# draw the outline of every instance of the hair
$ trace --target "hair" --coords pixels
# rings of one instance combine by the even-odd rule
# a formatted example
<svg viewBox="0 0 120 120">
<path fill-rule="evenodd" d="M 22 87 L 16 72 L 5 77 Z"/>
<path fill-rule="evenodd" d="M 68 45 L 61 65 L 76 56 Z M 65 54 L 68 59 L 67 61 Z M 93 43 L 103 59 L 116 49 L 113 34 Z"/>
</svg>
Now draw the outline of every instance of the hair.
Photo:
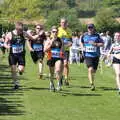
<svg viewBox="0 0 120 120">
<path fill-rule="evenodd" d="M 23 26 L 23 23 L 19 21 L 15 23 L 15 26 Z"/>
<path fill-rule="evenodd" d="M 58 31 L 58 27 L 56 26 L 52 26 L 51 31 L 54 29 L 57 29 Z"/>
<path fill-rule="evenodd" d="M 43 27 L 43 25 L 41 24 L 36 24 L 35 27 L 40 26 L 42 29 Z"/>
<path fill-rule="evenodd" d="M 65 20 L 63 21 L 68 22 L 66 18 L 61 18 L 60 21 Z"/>
</svg>

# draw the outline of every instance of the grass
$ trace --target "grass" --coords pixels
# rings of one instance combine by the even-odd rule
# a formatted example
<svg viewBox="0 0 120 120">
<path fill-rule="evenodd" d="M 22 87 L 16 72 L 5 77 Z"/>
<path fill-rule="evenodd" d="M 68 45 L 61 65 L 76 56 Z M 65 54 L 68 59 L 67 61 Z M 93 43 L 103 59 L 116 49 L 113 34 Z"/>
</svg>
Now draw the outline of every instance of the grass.
<svg viewBox="0 0 120 120">
<path fill-rule="evenodd" d="M 22 77 L 20 81 L 22 86 L 20 90 L 16 91 L 12 90 L 13 84 L 12 86 L 12 81 L 10 75 L 10 70 L 8 66 L 7 59 L 7 55 L 3 60 L 1 57 L 0 68 L 0 120 L 74 120 L 115 120 L 119 120 L 120 103 L 120 96 L 117 94 L 115 81 L 114 78 L 114 73 L 112 69 L 110 68 L 104 67 L 103 72 L 103 74 L 100 74 L 100 70 L 97 71 L 95 85 L 96 83 L 96 91 L 90 91 L 89 84 L 87 77 L 87 70 L 85 66 L 83 65 L 78 66 L 74 64 L 70 66 L 70 86 L 68 87 L 63 86 L 63 91 L 54 93 L 49 91 L 48 89 L 49 85 L 49 82 L 47 78 L 43 80 L 39 80 L 38 77 L 37 69 L 37 65 L 33 64 L 29 55 L 28 53 L 26 57 L 27 61 L 25 73 Z M 46 66 L 44 71 L 48 74 L 48 70 Z"/>
</svg>

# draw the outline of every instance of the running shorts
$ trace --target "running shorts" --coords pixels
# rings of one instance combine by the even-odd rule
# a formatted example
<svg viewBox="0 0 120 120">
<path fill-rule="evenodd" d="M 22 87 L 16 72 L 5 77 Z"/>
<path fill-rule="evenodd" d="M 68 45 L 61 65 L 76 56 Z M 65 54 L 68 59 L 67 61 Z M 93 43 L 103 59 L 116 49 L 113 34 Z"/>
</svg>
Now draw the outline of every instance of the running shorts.
<svg viewBox="0 0 120 120">
<path fill-rule="evenodd" d="M 50 67 L 54 67 L 56 62 L 59 60 L 61 60 L 63 64 L 63 59 L 59 58 L 51 58 L 51 59 L 47 61 L 47 65 Z"/>
<path fill-rule="evenodd" d="M 8 56 L 9 61 L 9 65 L 16 65 L 16 64 L 25 66 L 25 53 L 15 54 L 11 54 L 13 53 L 9 54 L 9 58 Z"/>
<path fill-rule="evenodd" d="M 30 52 L 31 56 L 32 59 L 35 64 L 38 60 L 43 60 L 44 56 L 44 52 L 36 51 L 32 52 Z"/>
<path fill-rule="evenodd" d="M 91 67 L 93 67 L 94 70 L 98 70 L 97 69 L 99 62 L 99 57 L 85 57 L 85 62 L 88 68 Z"/>
</svg>

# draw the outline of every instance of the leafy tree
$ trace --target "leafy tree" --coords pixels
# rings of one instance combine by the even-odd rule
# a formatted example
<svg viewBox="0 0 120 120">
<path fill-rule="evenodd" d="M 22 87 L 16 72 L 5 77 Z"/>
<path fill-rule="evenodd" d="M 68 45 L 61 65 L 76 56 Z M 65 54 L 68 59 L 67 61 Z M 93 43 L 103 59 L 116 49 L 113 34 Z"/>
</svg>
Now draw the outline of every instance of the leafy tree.
<svg viewBox="0 0 120 120">
<path fill-rule="evenodd" d="M 120 0 L 103 0 L 103 6 L 106 7 L 113 9 L 117 14 L 116 15 L 116 16 L 120 16 Z"/>
<path fill-rule="evenodd" d="M 107 9 L 103 9 L 99 10 L 95 18 L 95 22 L 98 30 L 100 31 L 104 31 L 108 30 L 112 32 L 116 31 L 117 27 L 118 25 L 119 27 L 119 23 L 115 20 L 115 15 L 113 10 L 108 8 Z"/>
<path fill-rule="evenodd" d="M 59 26 L 60 20 L 60 19 L 64 17 L 65 18 L 67 19 L 69 23 L 69 27 L 73 30 L 80 29 L 81 27 L 80 21 L 78 19 L 76 13 L 77 12 L 73 9 L 69 10 L 71 9 L 61 9 L 63 10 L 55 11 L 51 12 L 49 16 L 48 17 L 48 18 L 46 22 L 46 26 L 49 30 L 52 26 L 55 26 L 53 25 Z"/>
</svg>

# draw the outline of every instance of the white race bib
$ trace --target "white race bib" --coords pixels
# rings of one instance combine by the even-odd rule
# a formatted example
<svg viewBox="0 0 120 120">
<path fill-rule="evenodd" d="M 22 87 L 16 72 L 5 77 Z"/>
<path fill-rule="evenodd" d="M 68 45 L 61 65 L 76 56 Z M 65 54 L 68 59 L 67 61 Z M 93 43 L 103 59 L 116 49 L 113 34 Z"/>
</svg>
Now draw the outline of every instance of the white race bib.
<svg viewBox="0 0 120 120">
<path fill-rule="evenodd" d="M 42 51 L 43 50 L 43 46 L 40 44 L 33 44 L 33 47 L 34 51 Z"/>
<path fill-rule="evenodd" d="M 52 53 L 52 57 L 55 58 L 60 58 L 60 50 L 55 49 L 51 51 Z"/>
<path fill-rule="evenodd" d="M 97 52 L 97 47 L 93 46 L 88 46 L 85 48 L 85 52 Z"/>
<path fill-rule="evenodd" d="M 15 53 L 19 53 L 23 52 L 23 45 L 12 45 L 12 52 Z"/>
</svg>

